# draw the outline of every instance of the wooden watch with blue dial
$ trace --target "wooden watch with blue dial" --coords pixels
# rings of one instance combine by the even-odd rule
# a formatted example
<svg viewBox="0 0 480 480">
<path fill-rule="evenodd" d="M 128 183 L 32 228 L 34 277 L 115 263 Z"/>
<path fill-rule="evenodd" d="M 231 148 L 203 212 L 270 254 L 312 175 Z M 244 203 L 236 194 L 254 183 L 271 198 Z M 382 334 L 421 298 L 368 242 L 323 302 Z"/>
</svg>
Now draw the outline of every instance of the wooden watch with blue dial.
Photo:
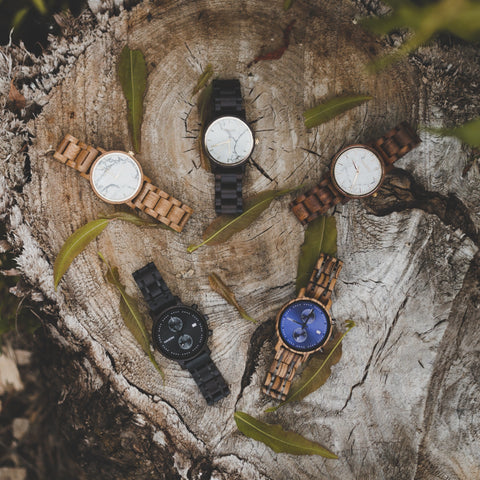
<svg viewBox="0 0 480 480">
<path fill-rule="evenodd" d="M 263 388 L 264 393 L 276 399 L 284 400 L 289 390 L 297 369 L 311 354 L 320 350 L 330 339 L 333 327 L 333 322 L 330 315 L 331 295 L 343 264 L 340 260 L 325 254 L 321 254 L 306 288 L 300 290 L 298 297 L 284 305 L 276 317 L 276 329 L 277 341 L 275 349 L 275 357 L 266 378 Z"/>
</svg>

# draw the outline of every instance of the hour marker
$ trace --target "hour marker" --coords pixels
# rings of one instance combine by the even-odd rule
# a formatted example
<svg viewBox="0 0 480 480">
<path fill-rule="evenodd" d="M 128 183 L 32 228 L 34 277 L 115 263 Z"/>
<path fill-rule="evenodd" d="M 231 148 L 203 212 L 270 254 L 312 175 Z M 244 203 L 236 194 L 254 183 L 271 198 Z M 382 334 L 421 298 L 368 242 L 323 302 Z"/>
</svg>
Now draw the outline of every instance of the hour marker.
<svg viewBox="0 0 480 480">
<path fill-rule="evenodd" d="M 192 329 L 193 328 L 197 326 L 197 324 L 195 321 L 192 325 Z"/>
<path fill-rule="evenodd" d="M 320 330 L 316 330 L 316 334 L 319 335 L 321 334 L 321 331 Z"/>
</svg>

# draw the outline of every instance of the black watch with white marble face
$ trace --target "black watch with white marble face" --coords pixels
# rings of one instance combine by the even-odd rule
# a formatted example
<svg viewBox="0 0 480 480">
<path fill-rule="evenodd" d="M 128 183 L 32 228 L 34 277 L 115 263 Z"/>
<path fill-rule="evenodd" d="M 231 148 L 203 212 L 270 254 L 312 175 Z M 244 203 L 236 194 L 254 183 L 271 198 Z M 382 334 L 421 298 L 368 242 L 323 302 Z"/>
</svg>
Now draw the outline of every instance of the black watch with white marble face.
<svg viewBox="0 0 480 480">
<path fill-rule="evenodd" d="M 149 307 L 153 321 L 152 336 L 154 345 L 166 358 L 177 361 L 182 367 L 190 372 L 209 406 L 230 394 L 230 389 L 210 357 L 210 351 L 207 345 L 207 341 L 210 334 L 207 324 L 207 317 L 200 313 L 196 305 L 190 306 L 182 304 L 178 298 L 173 296 L 153 262 L 134 272 L 133 276 Z"/>
<path fill-rule="evenodd" d="M 211 162 L 212 170 L 215 175 L 215 211 L 219 214 L 238 214 L 243 212 L 242 185 L 242 180 L 245 164 L 253 150 L 255 142 L 253 132 L 246 122 L 239 80 L 233 79 L 231 80 L 212 80 L 211 114 L 209 122 L 204 130 L 203 139 L 203 148 Z"/>
</svg>

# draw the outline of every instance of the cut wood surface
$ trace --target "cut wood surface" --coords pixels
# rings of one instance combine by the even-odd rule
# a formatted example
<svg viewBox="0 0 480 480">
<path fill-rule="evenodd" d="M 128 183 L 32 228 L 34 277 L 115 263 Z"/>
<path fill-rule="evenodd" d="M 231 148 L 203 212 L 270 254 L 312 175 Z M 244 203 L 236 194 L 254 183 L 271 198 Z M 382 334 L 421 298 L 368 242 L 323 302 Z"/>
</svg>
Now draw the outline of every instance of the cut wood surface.
<svg viewBox="0 0 480 480">
<path fill-rule="evenodd" d="M 246 171 L 243 194 L 247 197 L 266 189 L 313 185 L 327 169 L 332 155 L 346 145 L 375 139 L 405 119 L 415 125 L 443 123 L 441 111 L 430 106 L 429 88 L 423 88 L 419 72 L 406 60 L 377 75 L 367 74 L 365 65 L 386 47 L 354 23 L 359 11 L 348 1 L 299 1 L 286 13 L 279 2 L 214 0 L 182 1 L 166 0 L 157 6 L 148 1 L 110 18 L 99 14 L 97 26 L 75 43 L 69 61 L 58 70 L 59 81 L 53 87 L 29 86 L 41 108 L 28 124 L 32 144 L 27 146 L 32 178 L 18 189 L 22 156 L 20 140 L 2 146 L 5 161 L 1 179 L 2 211 L 11 228 L 11 242 L 18 248 L 18 264 L 31 287 L 42 293 L 59 320 L 51 333 L 80 352 L 88 363 L 91 389 L 103 378 L 156 430 L 163 432 L 163 441 L 174 454 L 175 469 L 183 479 L 195 468 L 199 478 L 232 479 L 471 479 L 480 477 L 478 285 L 478 237 L 480 194 L 477 163 L 462 177 L 468 155 L 456 140 L 421 133 L 422 144 L 398 162 L 376 199 L 337 206 L 338 256 L 345 263 L 334 292 L 332 312 L 338 323 L 351 319 L 358 325 L 344 339 L 343 355 L 325 386 L 299 403 L 287 405 L 273 414 L 261 413 L 274 402 L 263 396 L 260 389 L 274 354 L 273 320 L 280 307 L 294 296 L 297 262 L 305 230 L 287 207 L 292 196 L 275 200 L 259 220 L 224 244 L 187 253 L 187 245 L 198 242 L 206 226 L 214 219 L 214 176 L 201 168 L 199 154 L 199 114 L 191 92 L 204 68 L 211 62 L 217 78 L 240 78 L 247 114 L 259 142 Z M 126 105 L 116 73 L 118 57 L 125 44 L 144 53 L 148 70 L 139 161 L 152 182 L 196 210 L 181 234 L 158 228 L 143 228 L 115 220 L 73 263 L 55 292 L 53 286 L 53 262 L 66 238 L 91 219 L 123 208 L 105 204 L 95 196 L 87 179 L 53 159 L 52 152 L 66 133 L 104 149 L 131 150 Z M 231 388 L 231 396 L 208 408 L 188 371 L 156 354 L 156 359 L 166 373 L 165 384 L 120 318 L 118 292 L 104 280 L 105 269 L 96 252 L 118 267 L 128 293 L 142 301 L 131 273 L 153 260 L 173 293 L 187 304 L 197 303 L 214 331 L 209 341 L 213 359 Z M 321 443 L 340 457 L 336 460 L 278 454 L 238 432 L 232 415 L 237 409 Z M 302 112 L 329 98 L 344 94 L 370 94 L 374 99 L 316 128 L 305 130 Z M 209 287 L 208 274 L 218 273 L 234 291 L 238 301 L 260 325 L 248 322 Z M 290 45 L 281 59 L 250 64 L 257 55 L 280 47 L 284 30 L 294 19 Z M 45 56 L 45 73 L 54 68 L 51 54 Z"/>
</svg>

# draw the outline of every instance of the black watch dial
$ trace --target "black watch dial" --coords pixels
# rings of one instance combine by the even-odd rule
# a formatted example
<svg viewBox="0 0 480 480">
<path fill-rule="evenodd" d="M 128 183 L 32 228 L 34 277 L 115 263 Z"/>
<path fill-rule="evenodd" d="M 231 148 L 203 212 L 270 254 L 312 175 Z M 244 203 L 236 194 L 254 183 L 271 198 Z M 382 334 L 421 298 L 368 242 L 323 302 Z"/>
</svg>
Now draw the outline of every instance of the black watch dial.
<svg viewBox="0 0 480 480">
<path fill-rule="evenodd" d="M 201 351 L 207 341 L 208 335 L 208 328 L 205 320 L 195 309 L 182 305 L 172 307 L 164 311 L 161 315 L 155 322 L 153 327 L 152 336 L 155 347 L 165 356 L 170 359 L 177 360 L 187 360 L 193 357 Z"/>
</svg>

